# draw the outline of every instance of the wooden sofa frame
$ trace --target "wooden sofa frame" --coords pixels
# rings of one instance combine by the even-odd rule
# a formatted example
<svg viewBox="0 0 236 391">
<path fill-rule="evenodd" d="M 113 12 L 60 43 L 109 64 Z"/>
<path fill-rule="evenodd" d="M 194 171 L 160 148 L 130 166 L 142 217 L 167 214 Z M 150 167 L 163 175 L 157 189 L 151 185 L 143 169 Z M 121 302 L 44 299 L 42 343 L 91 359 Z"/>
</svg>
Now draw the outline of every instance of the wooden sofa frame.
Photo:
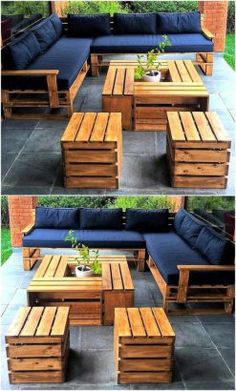
<svg viewBox="0 0 236 391">
<path fill-rule="evenodd" d="M 204 74 L 208 76 L 211 76 L 213 72 L 213 61 L 214 57 L 213 52 L 198 52 L 200 53 L 196 53 L 194 64 L 199 66 Z M 109 61 L 104 61 L 104 57 L 111 56 L 128 54 L 126 53 L 91 53 L 91 73 L 93 77 L 99 76 L 99 71 L 100 67 L 107 66 L 109 66 Z M 212 41 L 214 46 L 214 35 L 207 29 L 203 27 L 202 28 L 202 32 L 204 36 Z"/>
</svg>

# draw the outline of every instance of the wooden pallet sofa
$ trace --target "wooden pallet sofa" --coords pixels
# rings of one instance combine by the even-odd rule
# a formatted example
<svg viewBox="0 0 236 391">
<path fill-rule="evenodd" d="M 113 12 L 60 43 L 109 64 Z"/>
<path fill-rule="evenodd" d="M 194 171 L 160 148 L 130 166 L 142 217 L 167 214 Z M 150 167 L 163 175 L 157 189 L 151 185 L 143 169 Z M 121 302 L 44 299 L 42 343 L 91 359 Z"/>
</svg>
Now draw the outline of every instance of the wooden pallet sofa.
<svg viewBox="0 0 236 391">
<path fill-rule="evenodd" d="M 167 52 L 196 53 L 196 62 L 207 76 L 212 74 L 213 62 L 214 38 L 212 34 L 201 26 L 200 15 L 199 11 L 191 13 L 158 13 L 136 14 L 114 14 L 114 18 L 107 14 L 81 15 L 69 14 L 67 18 L 61 20 L 54 14 L 28 29 L 2 49 L 3 68 L 2 73 L 2 96 L 3 110 L 5 118 L 24 118 L 50 117 L 49 113 L 42 113 L 37 110 L 41 108 L 54 109 L 51 114 L 59 116 L 56 109 L 66 109 L 69 117 L 73 112 L 73 102 L 89 68 L 87 59 L 90 59 L 92 76 L 99 75 L 99 68 L 103 63 L 102 58 L 115 54 L 125 54 L 144 53 L 158 46 L 162 39 L 162 34 L 167 34 L 172 45 L 167 48 Z M 27 108 L 27 114 L 13 113 L 13 108 Z M 29 108 L 34 108 L 30 113 Z"/>
<path fill-rule="evenodd" d="M 28 117 L 46 117 L 50 115 L 49 113 L 37 113 L 38 108 L 54 109 L 54 116 L 57 109 L 66 109 L 69 117 L 73 112 L 73 102 L 82 83 L 89 69 L 88 60 L 90 54 L 91 38 L 86 38 L 70 37 L 63 35 L 63 25 L 60 19 L 54 13 L 47 18 L 26 31 L 18 37 L 6 45 L 2 50 L 2 60 L 3 64 L 2 77 L 2 100 L 4 116 L 6 118 L 17 117 L 21 118 Z M 13 113 L 13 108 L 27 108 L 27 114 Z M 29 108 L 34 108 L 33 113 L 29 112 Z"/>
<path fill-rule="evenodd" d="M 166 311 L 170 309 L 168 304 L 184 304 L 184 311 L 201 313 L 205 311 L 209 312 L 209 308 L 191 308 L 188 304 L 192 304 L 219 303 L 224 305 L 223 310 L 228 313 L 232 311 L 234 292 L 234 246 L 232 242 L 217 232 L 209 225 L 182 209 L 175 216 L 166 209 L 152 211 L 136 209 L 127 209 L 126 213 L 122 213 L 121 209 L 65 208 L 36 208 L 35 223 L 23 229 L 23 265 L 25 270 L 31 269 L 37 260 L 41 259 L 40 248 L 69 248 L 71 243 L 65 242 L 65 236 L 70 228 L 74 229 L 77 240 L 91 248 L 133 250 L 138 260 L 138 270 L 143 271 L 145 266 L 145 259 L 148 258 L 147 263 L 163 296 L 163 306 Z M 222 309 L 211 309 L 212 312 L 222 312 Z"/>
<path fill-rule="evenodd" d="M 109 24 L 109 15 L 104 15 L 100 27 L 103 30 L 93 40 L 91 47 L 91 69 L 93 77 L 98 75 L 100 66 L 110 64 L 104 59 L 108 56 L 120 54 L 129 54 L 146 53 L 159 45 L 162 40 L 162 34 L 167 35 L 172 45 L 166 48 L 166 53 L 196 53 L 195 63 L 200 66 L 205 75 L 212 75 L 213 67 L 214 35 L 201 25 L 201 14 L 198 12 L 188 12 L 184 13 L 176 12 L 170 13 L 125 14 L 121 14 L 115 13 L 113 17 L 110 17 L 110 27 Z M 87 18 L 83 15 L 69 15 L 68 24 L 70 25 L 71 19 L 79 24 Z"/>
</svg>

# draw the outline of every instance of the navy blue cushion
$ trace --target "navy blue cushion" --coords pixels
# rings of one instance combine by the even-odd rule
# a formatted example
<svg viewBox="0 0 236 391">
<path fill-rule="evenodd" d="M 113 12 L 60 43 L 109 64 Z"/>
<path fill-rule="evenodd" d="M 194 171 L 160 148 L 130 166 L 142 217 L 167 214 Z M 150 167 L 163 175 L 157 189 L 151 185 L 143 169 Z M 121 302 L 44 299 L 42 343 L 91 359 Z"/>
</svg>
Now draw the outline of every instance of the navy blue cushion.
<svg viewBox="0 0 236 391">
<path fill-rule="evenodd" d="M 76 208 L 54 208 L 40 207 L 36 207 L 35 226 L 37 228 L 56 228 L 61 229 L 66 228 L 71 229 L 75 229 L 80 227 L 79 222 L 79 210 Z"/>
<path fill-rule="evenodd" d="M 37 39 L 39 43 L 41 48 L 41 52 L 44 53 L 49 47 L 53 45 L 54 42 L 58 39 L 56 31 L 52 22 L 49 18 L 48 18 L 43 21 L 33 28 L 30 30 L 33 32 Z"/>
<path fill-rule="evenodd" d="M 139 233 L 130 231 L 120 230 L 74 230 L 74 234 L 78 242 L 87 246 L 91 248 L 108 248 L 132 249 L 145 248 L 145 242 L 143 236 Z M 58 229 L 48 229 L 34 229 L 30 234 L 26 235 L 23 239 L 23 247 L 35 247 L 58 248 L 70 248 L 72 243 L 65 241 L 65 236 L 68 234 L 68 230 Z"/>
<path fill-rule="evenodd" d="M 49 18 L 48 18 L 51 22 L 55 30 L 57 39 L 59 39 L 61 36 L 63 31 L 63 27 L 62 22 L 58 16 L 54 13 L 52 14 L 51 14 Z"/>
<path fill-rule="evenodd" d="M 157 13 L 157 33 L 164 34 L 169 33 L 173 34 L 194 33 L 201 33 L 201 17 L 200 12 L 169 12 L 164 13 Z"/>
<path fill-rule="evenodd" d="M 95 37 L 103 35 L 110 35 L 110 14 L 88 14 L 84 15 L 78 14 L 68 14 L 68 35 L 75 37 Z"/>
<path fill-rule="evenodd" d="M 124 35 L 114 35 L 99 37 L 95 38 L 91 46 L 91 53 L 145 53 L 150 50 L 157 47 L 163 39 L 161 35 L 148 34 L 140 35 L 142 34 L 137 35 L 128 34 Z M 168 37 L 172 45 L 172 46 L 166 48 L 166 52 L 194 52 L 203 51 L 201 52 L 213 51 L 213 46 L 212 41 L 208 39 L 201 34 L 169 34 Z"/>
<path fill-rule="evenodd" d="M 162 39 L 161 35 L 143 34 L 145 35 L 139 34 L 135 35 L 129 34 L 123 35 L 113 35 L 95 38 L 92 44 L 91 49 L 91 53 L 145 53 L 150 50 L 157 47 L 161 43 Z"/>
<path fill-rule="evenodd" d="M 163 278 L 169 284 L 177 285 L 179 280 L 179 270 L 177 269 L 177 265 L 209 265 L 208 260 L 198 251 L 193 249 L 178 235 L 172 231 L 168 233 L 148 234 L 143 234 L 146 241 L 146 247 L 149 254 L 152 258 Z M 190 272 L 190 284 L 212 284 L 216 285 L 221 283 L 224 284 L 232 284 L 234 281 L 234 273 L 230 272 Z"/>
<path fill-rule="evenodd" d="M 61 37 L 51 48 L 49 48 L 45 54 L 39 56 L 27 69 L 58 69 L 59 73 L 57 77 L 58 87 L 59 90 L 64 90 L 70 87 L 81 69 L 84 63 L 89 58 L 91 39 Z M 2 84 L 4 88 L 15 89 L 15 88 L 24 89 L 30 88 L 35 89 L 47 89 L 46 77 L 2 77 Z"/>
<path fill-rule="evenodd" d="M 153 13 L 141 13 L 123 14 L 115 13 L 113 18 L 114 22 L 114 34 L 122 35 L 123 34 L 156 34 L 156 15 Z"/>
<path fill-rule="evenodd" d="M 210 263 L 217 265 L 226 264 L 232 264 L 234 260 L 234 247 L 232 243 L 224 237 L 213 230 L 209 227 L 203 227 L 198 237 L 196 244 L 197 249 L 205 256 L 206 256 Z"/>
<path fill-rule="evenodd" d="M 193 53 L 202 51 L 203 52 L 209 52 L 213 51 L 213 45 L 212 41 L 206 38 L 203 34 L 197 33 L 187 33 L 183 34 L 168 34 L 168 37 L 170 41 L 172 46 L 170 46 L 166 47 L 165 52 L 170 52 L 174 53 L 178 52 L 182 53 L 187 52 L 193 52 Z"/>
<path fill-rule="evenodd" d="M 5 48 L 2 52 L 3 61 L 3 65 L 5 69 L 15 69 L 19 70 L 24 69 L 40 54 L 41 50 L 39 43 L 35 36 L 32 32 L 28 32 L 23 35 L 18 39 L 14 41 Z"/>
<path fill-rule="evenodd" d="M 180 209 L 176 215 L 174 221 L 174 227 L 176 231 L 190 246 L 195 247 L 196 245 L 197 240 L 201 230 L 205 225 L 205 224 L 193 216 L 185 210 L 184 209 Z"/>
<path fill-rule="evenodd" d="M 135 209 L 126 209 L 126 230 L 133 230 L 141 232 L 164 232 L 168 231 L 168 216 L 169 212 L 168 209 L 153 210 Z"/>
<path fill-rule="evenodd" d="M 94 208 L 82 208 L 80 211 L 80 229 L 115 229 L 117 230 L 122 229 L 122 209 L 118 208 L 116 209 Z"/>
</svg>

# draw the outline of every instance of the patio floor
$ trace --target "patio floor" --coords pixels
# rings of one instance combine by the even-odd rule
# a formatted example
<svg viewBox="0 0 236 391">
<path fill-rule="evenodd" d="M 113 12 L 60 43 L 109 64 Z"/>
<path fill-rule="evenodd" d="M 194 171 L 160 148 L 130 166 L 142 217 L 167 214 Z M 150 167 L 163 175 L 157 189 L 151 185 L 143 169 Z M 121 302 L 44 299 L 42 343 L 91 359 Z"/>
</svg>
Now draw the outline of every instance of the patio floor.
<svg viewBox="0 0 236 391">
<path fill-rule="evenodd" d="M 1 390 L 14 389 L 126 389 L 154 389 L 158 390 L 177 389 L 218 390 L 235 389 L 234 382 L 234 316 L 221 315 L 213 316 L 169 316 L 172 325 L 176 334 L 175 362 L 173 383 L 169 385 L 132 385 L 120 386 L 116 384 L 116 380 L 113 362 L 113 327 L 71 327 L 71 342 L 67 382 L 62 384 L 49 384 L 9 385 L 8 380 L 4 340 L 4 336 L 19 307 L 26 304 L 26 289 L 37 268 L 37 264 L 32 271 L 26 272 L 22 270 L 22 258 L 21 249 L 16 249 L 1 269 L 4 286 L 1 286 L 1 322 L 2 326 L 1 341 Z M 135 287 L 135 306 L 161 306 L 161 295 L 150 272 L 141 273 L 132 268 L 132 276 Z M 61 253 L 57 250 L 46 250 L 52 253 Z"/>
<path fill-rule="evenodd" d="M 93 190 L 72 190 L 63 188 L 63 178 L 60 145 L 60 138 L 68 120 L 5 120 L 2 124 L 2 194 L 101 194 L 105 195 L 140 194 L 183 194 L 183 189 L 171 189 L 169 178 L 165 153 L 165 132 L 143 132 L 123 131 L 123 167 L 119 190 L 115 191 Z M 236 116 L 235 107 L 235 92 L 233 88 L 235 73 L 220 55 L 215 55 L 214 72 L 212 77 L 206 77 L 198 70 L 210 94 L 210 110 L 217 111 L 229 135 L 233 139 L 231 157 L 228 186 L 226 190 L 214 190 L 184 189 L 185 194 L 222 194 L 233 195 L 235 180 L 235 120 Z M 87 77 L 77 96 L 74 107 L 75 111 L 101 111 L 101 95 L 105 74 L 97 78 Z M 164 58 L 193 58 L 192 55 L 165 55 Z"/>
</svg>

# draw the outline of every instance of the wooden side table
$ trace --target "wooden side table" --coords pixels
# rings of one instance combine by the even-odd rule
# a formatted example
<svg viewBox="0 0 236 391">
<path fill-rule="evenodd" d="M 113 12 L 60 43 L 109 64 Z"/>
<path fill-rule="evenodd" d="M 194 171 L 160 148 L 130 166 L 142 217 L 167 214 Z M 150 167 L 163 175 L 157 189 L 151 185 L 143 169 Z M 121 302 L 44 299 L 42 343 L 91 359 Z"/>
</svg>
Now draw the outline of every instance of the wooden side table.
<svg viewBox="0 0 236 391">
<path fill-rule="evenodd" d="M 84 113 L 74 113 L 61 139 L 61 144 L 63 160 L 64 174 L 64 183 L 66 188 L 106 188 L 111 189 L 119 187 L 119 180 L 121 173 L 122 151 L 122 134 L 121 113 Z"/>
<path fill-rule="evenodd" d="M 9 329 L 6 336 L 9 377 L 10 383 L 14 384 L 27 383 L 57 383 L 64 382 L 69 351 L 69 307 L 53 307 L 21 307 Z"/>
<path fill-rule="evenodd" d="M 171 183 L 173 187 L 207 188 L 226 188 L 227 184 L 228 165 L 230 154 L 229 150 L 231 143 L 222 124 L 221 123 L 216 113 L 212 112 L 167 112 L 168 121 L 167 142 L 167 155 L 170 169 L 171 179 Z"/>
<path fill-rule="evenodd" d="M 133 383 L 170 383 L 172 379 L 173 356 L 174 350 L 175 334 L 163 309 L 161 308 L 117 308 L 115 311 L 114 334 L 114 350 L 116 367 L 118 383 L 126 384 Z"/>
</svg>

